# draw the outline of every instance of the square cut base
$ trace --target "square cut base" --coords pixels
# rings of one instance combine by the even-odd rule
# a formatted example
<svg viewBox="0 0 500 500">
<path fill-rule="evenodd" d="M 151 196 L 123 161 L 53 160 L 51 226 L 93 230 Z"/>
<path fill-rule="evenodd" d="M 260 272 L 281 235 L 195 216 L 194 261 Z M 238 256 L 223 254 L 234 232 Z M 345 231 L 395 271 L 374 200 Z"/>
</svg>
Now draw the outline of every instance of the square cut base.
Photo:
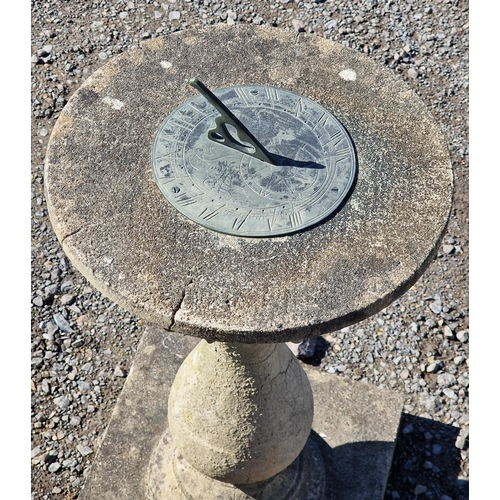
<svg viewBox="0 0 500 500">
<path fill-rule="evenodd" d="M 153 451 L 168 427 L 167 406 L 170 388 L 179 367 L 200 339 L 166 331 L 154 326 L 148 326 L 141 341 L 132 367 L 116 405 L 104 437 L 84 486 L 78 500 L 134 500 L 146 498 L 146 481 L 150 459 Z M 327 482 L 326 493 L 322 500 L 383 500 L 392 460 L 404 399 L 403 395 L 361 382 L 356 382 L 320 371 L 316 368 L 303 364 L 310 381 L 314 396 L 314 414 L 313 431 L 322 439 L 318 439 L 325 464 Z"/>
</svg>

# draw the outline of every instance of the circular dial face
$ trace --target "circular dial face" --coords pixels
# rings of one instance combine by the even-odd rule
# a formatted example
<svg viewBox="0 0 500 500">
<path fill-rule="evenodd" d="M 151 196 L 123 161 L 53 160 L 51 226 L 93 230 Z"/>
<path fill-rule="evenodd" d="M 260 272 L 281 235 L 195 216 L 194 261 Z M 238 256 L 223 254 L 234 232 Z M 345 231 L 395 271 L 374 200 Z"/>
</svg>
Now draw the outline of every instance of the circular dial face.
<svg viewBox="0 0 500 500">
<path fill-rule="evenodd" d="M 228 234 L 249 237 L 265 237 L 283 235 L 300 230 L 317 223 L 332 213 L 347 195 L 355 179 L 356 161 L 354 146 L 345 129 L 332 113 L 310 99 L 283 89 L 266 86 L 243 85 L 219 89 L 213 92 L 253 135 L 272 157 L 273 163 L 267 162 L 218 142 L 209 138 L 209 131 L 214 129 L 215 120 L 221 114 L 201 95 L 192 98 L 174 110 L 162 123 L 154 139 L 151 156 L 154 179 L 167 200 L 180 212 L 194 221 L 210 229 Z M 227 133 L 244 149 L 252 150 L 251 145 L 240 140 L 235 129 L 230 125 L 226 125 Z"/>
</svg>

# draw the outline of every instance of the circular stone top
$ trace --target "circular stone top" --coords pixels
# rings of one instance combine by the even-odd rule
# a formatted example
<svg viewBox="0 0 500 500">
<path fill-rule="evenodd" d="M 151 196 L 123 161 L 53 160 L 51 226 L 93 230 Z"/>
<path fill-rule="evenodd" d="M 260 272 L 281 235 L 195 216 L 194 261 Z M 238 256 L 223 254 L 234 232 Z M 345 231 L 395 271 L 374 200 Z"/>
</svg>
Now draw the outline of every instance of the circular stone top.
<svg viewBox="0 0 500 500">
<path fill-rule="evenodd" d="M 212 340 L 254 343 L 295 341 L 348 326 L 381 310 L 406 291 L 420 276 L 435 255 L 447 223 L 451 207 L 453 180 L 448 152 L 440 130 L 422 102 L 398 77 L 367 57 L 324 38 L 271 28 L 223 25 L 201 30 L 189 30 L 144 42 L 141 47 L 122 54 L 95 72 L 70 99 L 53 129 L 46 161 L 46 192 L 51 222 L 67 256 L 89 281 L 111 299 L 138 316 L 172 330 Z M 249 84 L 284 88 L 313 100 L 332 112 L 347 130 L 354 143 L 358 161 L 358 175 L 352 193 L 338 211 L 314 227 L 290 235 L 268 238 L 245 238 L 222 234 L 200 226 L 178 212 L 165 198 L 155 183 L 150 162 L 151 144 L 160 125 L 169 113 L 197 93 L 185 81 L 194 76 L 212 89 Z"/>
</svg>

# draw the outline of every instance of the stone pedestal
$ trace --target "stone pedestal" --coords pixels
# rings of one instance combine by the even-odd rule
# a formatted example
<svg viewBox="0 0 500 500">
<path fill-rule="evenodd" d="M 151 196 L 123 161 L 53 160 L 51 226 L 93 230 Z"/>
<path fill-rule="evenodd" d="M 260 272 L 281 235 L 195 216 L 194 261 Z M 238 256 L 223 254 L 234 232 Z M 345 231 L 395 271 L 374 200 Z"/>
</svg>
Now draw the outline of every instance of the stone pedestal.
<svg viewBox="0 0 500 500">
<path fill-rule="evenodd" d="M 201 341 L 185 360 L 177 374 L 171 389 L 168 408 L 169 428 L 181 456 L 197 470 L 217 480 L 239 485 L 264 481 L 284 470 L 297 458 L 304 446 L 310 433 L 313 419 L 313 396 L 307 376 L 300 365 L 285 344 L 244 344 Z"/>
<path fill-rule="evenodd" d="M 129 311 L 170 331 L 211 341 L 196 348 L 186 365 L 194 367 L 199 386 L 190 388 L 191 379 L 182 372 L 172 387 L 171 416 L 153 443 L 128 449 L 128 457 L 146 452 L 148 467 L 140 469 L 142 488 L 150 477 L 150 495 L 160 498 L 167 489 L 180 487 L 179 498 L 202 494 L 186 485 L 223 484 L 253 498 L 265 498 L 263 482 L 274 482 L 275 486 L 294 484 L 292 479 L 276 480 L 283 471 L 306 471 L 301 485 L 315 477 L 303 464 L 315 464 L 311 470 L 325 470 L 324 483 L 316 497 L 347 498 L 341 491 L 350 489 L 345 482 L 330 483 L 334 467 L 314 432 L 308 437 L 313 407 L 304 377 L 282 343 L 312 337 L 356 323 L 390 304 L 418 279 L 434 256 L 445 229 L 451 207 L 452 175 L 447 149 L 437 125 L 420 100 L 392 73 L 358 53 L 322 38 L 255 26 L 218 27 L 187 31 L 151 40 L 109 62 L 88 79 L 69 101 L 53 129 L 46 160 L 46 194 L 51 221 L 66 254 L 95 287 Z M 150 150 L 154 135 L 166 115 L 194 94 L 185 79 L 198 77 L 212 89 L 249 83 L 282 87 L 310 98 L 332 111 L 348 131 L 354 143 L 358 160 L 358 176 L 352 193 L 337 213 L 308 230 L 281 237 L 256 239 L 222 235 L 191 222 L 175 210 L 161 194 L 151 173 Z M 94 498 L 144 498 L 130 487 L 119 494 L 101 482 L 88 479 Z M 346 394 L 348 403 L 340 414 L 329 408 L 322 426 L 331 425 L 325 436 L 339 432 L 354 403 Z M 346 439 L 349 452 L 338 455 L 347 463 L 358 463 L 356 440 Z M 235 421 L 225 421 L 221 409 L 233 396 L 236 409 Z M 217 346 L 226 354 L 212 365 L 208 361 Z M 330 404 L 340 408 L 345 393 L 340 389 Z M 106 458 L 96 460 L 92 475 L 98 477 Z M 313 384 L 317 416 L 326 398 L 317 398 Z M 288 397 L 302 410 L 298 419 Z M 173 442 L 178 449 L 171 457 L 166 450 Z M 287 407 L 288 417 L 281 421 L 280 408 Z M 172 382 L 170 378 L 162 398 L 166 398 Z M 361 412 L 352 422 L 366 421 Z M 264 352 L 275 359 L 266 365 Z M 193 359 L 203 350 L 205 360 Z"/>
<path fill-rule="evenodd" d="M 167 403 L 172 383 L 180 366 L 200 340 L 191 337 L 178 335 L 150 325 L 146 330 L 122 393 L 115 408 L 105 436 L 78 500 L 93 500 L 97 498 L 108 500 L 159 498 L 166 490 L 174 499 L 177 486 L 168 450 L 173 444 L 167 417 Z M 325 373 L 314 367 L 303 365 L 314 396 L 314 416 L 310 438 L 314 452 L 307 451 L 288 472 L 305 471 L 309 476 L 305 484 L 307 491 L 314 492 L 323 484 L 323 500 L 382 500 L 391 464 L 404 396 L 397 393 Z M 197 484 L 214 500 L 214 484 L 232 493 L 218 498 L 243 498 L 251 493 L 251 488 L 213 482 L 207 488 L 206 479 L 199 475 Z M 278 484 L 288 493 L 296 486 L 304 486 L 304 475 L 301 483 L 299 473 Z M 198 401 L 197 407 L 201 407 L 204 401 Z M 312 498 L 304 495 L 300 500 Z M 314 453 L 320 450 L 320 458 Z"/>
</svg>

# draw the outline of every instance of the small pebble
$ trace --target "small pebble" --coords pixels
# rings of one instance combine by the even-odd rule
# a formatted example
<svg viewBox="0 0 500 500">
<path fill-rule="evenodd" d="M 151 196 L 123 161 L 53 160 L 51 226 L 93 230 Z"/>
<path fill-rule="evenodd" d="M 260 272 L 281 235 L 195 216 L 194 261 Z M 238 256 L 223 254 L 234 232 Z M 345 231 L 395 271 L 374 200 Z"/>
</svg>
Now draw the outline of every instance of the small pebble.
<svg viewBox="0 0 500 500">
<path fill-rule="evenodd" d="M 421 405 L 425 407 L 429 412 L 434 413 L 439 409 L 440 405 L 439 398 L 436 396 L 431 395 L 426 393 L 422 393 L 420 396 L 419 401 Z"/>
<path fill-rule="evenodd" d="M 442 307 L 441 303 L 437 302 L 432 302 L 429 306 L 430 310 L 436 314 L 440 314 L 442 311 Z"/>
<path fill-rule="evenodd" d="M 119 377 L 122 378 L 126 376 L 125 372 L 123 371 L 119 365 L 115 367 L 114 374 L 115 377 Z"/>
<path fill-rule="evenodd" d="M 444 365 L 442 365 L 444 364 L 440 361 L 436 362 L 433 362 L 428 365 L 426 369 L 427 372 L 430 373 L 435 373 L 442 369 Z"/>
<path fill-rule="evenodd" d="M 423 485 L 419 484 L 415 486 L 414 493 L 415 495 L 419 495 L 424 493 L 427 491 L 427 487 Z"/>
<path fill-rule="evenodd" d="M 408 77 L 412 79 L 417 79 L 418 77 L 418 71 L 414 68 L 410 68 L 408 71 Z"/>
<path fill-rule="evenodd" d="M 467 428 L 463 428 L 460 432 L 455 442 L 455 446 L 462 451 L 465 447 L 466 442 L 468 441 L 469 431 L 468 426 Z"/>
<path fill-rule="evenodd" d="M 68 397 L 66 396 L 59 396 L 61 397 L 57 397 L 54 399 L 54 403 L 62 410 L 64 410 L 70 405 L 70 401 Z"/>
<path fill-rule="evenodd" d="M 432 447 L 432 454 L 435 455 L 439 455 L 441 451 L 442 447 L 442 446 L 438 444 L 434 444 Z"/>
<path fill-rule="evenodd" d="M 446 324 L 443 328 L 443 333 L 446 338 L 454 338 L 454 336 L 453 332 L 449 326 L 447 325 Z"/>
<path fill-rule="evenodd" d="M 68 305 L 72 304 L 75 300 L 75 296 L 71 294 L 64 294 L 64 295 L 60 297 L 60 300 L 61 304 L 65 306 Z"/>
<path fill-rule="evenodd" d="M 446 396 L 452 400 L 456 401 L 458 398 L 458 397 L 455 392 L 451 389 L 449 388 L 447 388 L 443 390 L 443 392 Z"/>
<path fill-rule="evenodd" d="M 443 245 L 443 252 L 448 255 L 450 255 L 455 252 L 455 247 L 452 245 Z"/>
<path fill-rule="evenodd" d="M 94 452 L 93 451 L 89 446 L 86 446 L 79 444 L 76 448 L 79 453 L 83 456 L 86 456 Z"/>
<path fill-rule="evenodd" d="M 403 434 L 408 434 L 412 432 L 413 430 L 413 425 L 411 424 L 409 424 L 405 426 L 402 431 Z"/>
<path fill-rule="evenodd" d="M 446 387 L 453 385 L 457 382 L 455 376 L 450 373 L 442 373 L 437 376 L 437 383 L 439 386 Z"/>
<path fill-rule="evenodd" d="M 299 359 L 310 358 L 314 356 L 317 342 L 317 340 L 314 336 L 314 338 L 309 338 L 304 340 L 298 345 L 297 352 L 297 356 Z"/>
<path fill-rule="evenodd" d="M 74 331 L 71 327 L 69 323 L 64 317 L 62 314 L 58 313 L 54 315 L 53 314 L 53 318 L 55 323 L 59 328 L 61 330 L 64 332 L 69 333 L 73 333 Z"/>
<path fill-rule="evenodd" d="M 79 381 L 78 383 L 78 387 L 81 393 L 83 393 L 83 394 L 87 392 L 91 389 L 91 385 L 88 382 L 84 381 Z"/>
<path fill-rule="evenodd" d="M 302 32 L 305 31 L 304 28 L 304 22 L 301 20 L 297 19 L 293 19 L 292 21 L 292 25 L 294 29 L 298 32 Z"/>
<path fill-rule="evenodd" d="M 34 305 L 38 307 L 42 307 L 44 305 L 44 301 L 43 301 L 42 297 L 38 296 L 34 298 L 32 302 L 33 302 Z"/>
<path fill-rule="evenodd" d="M 48 467 L 48 471 L 52 473 L 54 473 L 58 471 L 61 468 L 61 464 L 57 462 L 52 462 Z"/>
</svg>

